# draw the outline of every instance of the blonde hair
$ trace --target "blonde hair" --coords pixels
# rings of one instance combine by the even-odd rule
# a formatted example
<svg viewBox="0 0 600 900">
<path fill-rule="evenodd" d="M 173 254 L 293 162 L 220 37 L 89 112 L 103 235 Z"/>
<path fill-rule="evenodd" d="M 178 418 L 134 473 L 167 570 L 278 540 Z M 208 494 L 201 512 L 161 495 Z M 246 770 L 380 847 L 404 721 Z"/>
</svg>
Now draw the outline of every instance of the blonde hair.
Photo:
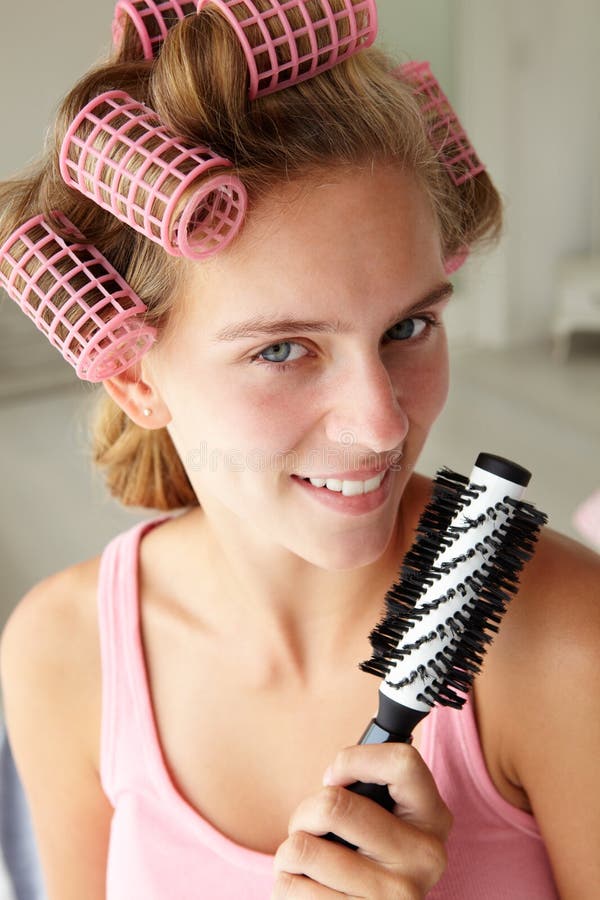
<svg viewBox="0 0 600 900">
<path fill-rule="evenodd" d="M 394 165 L 413 173 L 427 193 L 438 220 L 443 251 L 446 257 L 496 238 L 501 226 L 501 201 L 486 172 L 456 187 L 428 141 L 419 104 L 410 86 L 391 73 L 398 63 L 376 47 L 368 48 L 317 77 L 249 103 L 246 61 L 236 35 L 215 7 L 209 7 L 199 15 L 191 15 L 172 28 L 156 61 L 143 60 L 135 27 L 128 19 L 120 46 L 113 58 L 84 77 L 68 95 L 61 106 L 44 158 L 31 171 L 0 185 L 0 244 L 26 219 L 42 211 L 51 220 L 53 210 L 60 210 L 103 253 L 147 305 L 145 319 L 163 334 L 176 304 L 182 266 L 164 250 L 64 184 L 58 169 L 58 149 L 71 122 L 89 100 L 106 90 L 120 89 L 155 110 L 168 129 L 198 146 L 207 146 L 232 162 L 249 195 L 248 215 L 279 183 L 306 180 L 335 169 L 341 173 L 376 163 Z M 174 510 L 198 505 L 198 500 L 167 429 L 149 430 L 137 426 L 104 390 L 91 413 L 90 436 L 93 463 L 103 470 L 108 491 L 124 505 L 161 510 Z M 268 7 L 267 0 L 256 0 L 261 9 Z"/>
</svg>

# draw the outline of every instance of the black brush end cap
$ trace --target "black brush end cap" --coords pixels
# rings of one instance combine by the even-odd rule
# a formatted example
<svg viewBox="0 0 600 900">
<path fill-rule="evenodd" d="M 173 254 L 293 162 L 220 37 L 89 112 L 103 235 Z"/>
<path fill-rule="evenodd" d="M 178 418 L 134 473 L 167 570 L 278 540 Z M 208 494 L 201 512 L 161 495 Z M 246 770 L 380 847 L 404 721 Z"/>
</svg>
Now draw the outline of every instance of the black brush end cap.
<svg viewBox="0 0 600 900">
<path fill-rule="evenodd" d="M 531 473 L 523 467 L 503 457 L 483 452 L 477 457 L 476 466 L 497 476 L 521 486 L 527 487 L 532 477 Z"/>
</svg>

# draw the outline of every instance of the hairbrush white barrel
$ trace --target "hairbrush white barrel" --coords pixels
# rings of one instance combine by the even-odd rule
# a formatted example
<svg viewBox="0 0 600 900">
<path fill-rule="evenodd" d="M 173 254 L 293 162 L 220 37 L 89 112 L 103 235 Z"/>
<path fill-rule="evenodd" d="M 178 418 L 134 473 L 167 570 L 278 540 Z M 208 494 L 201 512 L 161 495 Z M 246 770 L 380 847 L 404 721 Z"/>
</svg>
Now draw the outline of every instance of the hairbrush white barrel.
<svg viewBox="0 0 600 900">
<path fill-rule="evenodd" d="M 444 468 L 435 478 L 433 498 L 421 516 L 414 544 L 403 561 L 400 578 L 386 594 L 386 615 L 369 636 L 374 651 L 371 659 L 359 665 L 362 670 L 384 678 L 379 690 L 379 709 L 358 743 L 410 742 L 413 728 L 437 703 L 460 709 L 465 703 L 469 689 L 480 668 L 485 650 L 518 586 L 518 574 L 533 552 L 545 515 L 521 499 L 532 475 L 519 465 L 496 455 L 481 453 L 469 479 Z M 347 789 L 371 798 L 390 811 L 395 805 L 386 786 L 356 782 Z M 329 833 L 326 838 L 356 849 L 353 845 Z"/>
</svg>

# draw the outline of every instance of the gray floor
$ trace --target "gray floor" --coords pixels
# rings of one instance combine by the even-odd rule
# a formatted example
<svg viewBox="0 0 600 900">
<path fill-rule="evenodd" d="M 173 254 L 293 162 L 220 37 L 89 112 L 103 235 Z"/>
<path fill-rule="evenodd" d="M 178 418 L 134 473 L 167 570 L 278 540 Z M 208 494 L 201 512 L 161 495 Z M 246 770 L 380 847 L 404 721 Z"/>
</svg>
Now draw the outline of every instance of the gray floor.
<svg viewBox="0 0 600 900">
<path fill-rule="evenodd" d="M 571 521 L 575 506 L 600 486 L 600 355 L 595 352 L 574 353 L 567 364 L 557 365 L 546 348 L 529 348 L 508 352 L 454 351 L 453 380 L 448 406 L 433 430 L 419 468 L 429 475 L 445 464 L 467 474 L 480 449 L 511 457 L 532 470 L 535 475 L 527 496 L 549 514 L 554 528 L 575 536 Z M 4 476 L 1 485 L 0 556 L 2 567 L 2 595 L 0 601 L 0 628 L 14 605 L 29 587 L 48 574 L 100 552 L 116 533 L 153 514 L 149 511 L 123 509 L 107 495 L 98 475 L 91 470 L 85 447 L 85 420 L 92 394 L 101 388 L 80 383 L 73 377 L 64 385 L 44 391 L 36 384 L 33 392 L 22 383 L 19 394 L 0 396 L 0 462 Z"/>
</svg>

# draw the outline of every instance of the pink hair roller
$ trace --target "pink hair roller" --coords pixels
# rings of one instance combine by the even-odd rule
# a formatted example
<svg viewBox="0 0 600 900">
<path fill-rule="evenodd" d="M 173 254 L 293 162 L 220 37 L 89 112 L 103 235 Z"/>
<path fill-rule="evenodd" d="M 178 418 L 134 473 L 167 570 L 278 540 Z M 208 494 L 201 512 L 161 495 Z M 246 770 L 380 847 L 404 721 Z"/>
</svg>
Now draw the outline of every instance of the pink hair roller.
<svg viewBox="0 0 600 900">
<path fill-rule="evenodd" d="M 580 505 L 576 510 L 573 519 L 573 523 L 581 535 L 600 552 L 600 490 L 597 490 Z"/>
<path fill-rule="evenodd" d="M 142 317 L 147 308 L 111 265 L 64 216 L 57 213 L 57 217 L 72 238 L 67 241 L 56 233 L 41 214 L 30 219 L 11 235 L 0 249 L 0 284 L 74 369 L 80 379 L 97 383 L 118 374 L 138 362 L 151 347 L 156 338 L 156 329 L 145 324 Z"/>
<path fill-rule="evenodd" d="M 204 147 L 193 147 L 190 143 L 172 136 L 155 112 L 121 91 L 110 91 L 97 96 L 82 109 L 65 136 L 60 153 L 60 171 L 65 182 L 165 249 L 170 255 L 205 260 L 232 242 L 242 224 L 247 205 L 247 193 L 239 178 L 232 174 L 220 173 L 206 180 L 213 168 L 232 168 L 232 163 Z"/>
<path fill-rule="evenodd" d="M 199 0 L 197 10 L 200 14 L 209 4 L 218 8 L 234 29 L 243 49 L 248 63 L 250 78 L 249 99 L 253 100 L 307 80 L 333 67 L 373 43 L 377 33 L 377 12 L 375 0 L 344 0 L 344 9 L 334 13 L 330 0 L 319 0 L 324 15 L 319 14 L 319 4 L 302 0 L 269 0 L 268 9 L 261 12 L 253 0 Z M 287 17 L 290 13 L 300 13 L 304 24 L 295 30 Z M 302 40 L 310 45 L 310 53 L 301 54 L 299 44 Z M 286 62 L 279 61 L 282 52 L 291 59 Z"/>
<path fill-rule="evenodd" d="M 445 260 L 444 267 L 445 274 L 449 276 L 453 274 L 457 271 L 464 265 L 468 258 L 470 253 L 469 248 L 464 247 L 455 254 Z"/>
<path fill-rule="evenodd" d="M 480 161 L 471 144 L 452 107 L 432 73 L 428 62 L 417 62 L 413 61 L 400 66 L 393 74 L 408 81 L 420 97 L 422 111 L 428 125 L 428 133 L 430 141 L 438 153 L 455 185 L 460 185 L 485 171 L 485 167 Z"/>
<path fill-rule="evenodd" d="M 117 48 L 122 40 L 126 18 L 131 19 L 137 31 L 145 59 L 152 59 L 157 56 L 170 28 L 189 15 L 196 14 L 196 2 L 179 2 L 179 0 L 117 0 L 112 27 L 113 46 Z"/>
</svg>

